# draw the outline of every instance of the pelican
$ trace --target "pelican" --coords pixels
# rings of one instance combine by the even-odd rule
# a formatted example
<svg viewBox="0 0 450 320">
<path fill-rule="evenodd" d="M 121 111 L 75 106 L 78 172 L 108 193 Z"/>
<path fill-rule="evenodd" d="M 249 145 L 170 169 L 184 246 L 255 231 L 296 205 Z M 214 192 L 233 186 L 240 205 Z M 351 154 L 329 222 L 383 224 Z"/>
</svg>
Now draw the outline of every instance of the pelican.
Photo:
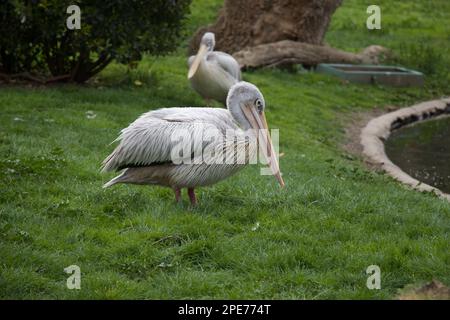
<svg viewBox="0 0 450 320">
<path fill-rule="evenodd" d="M 215 139 L 207 147 L 219 150 L 229 149 L 223 152 L 233 159 L 238 149 L 248 148 L 248 152 L 253 154 L 259 150 L 265 158 L 269 167 L 281 186 L 284 186 L 277 159 L 268 130 L 265 114 L 265 104 L 263 96 L 257 87 L 247 82 L 239 82 L 230 89 L 227 99 L 227 109 L 219 108 L 165 108 L 145 113 L 123 130 L 117 140 L 121 142 L 110 155 L 103 161 L 103 172 L 124 170 L 121 174 L 105 184 L 104 188 L 120 183 L 163 186 L 173 188 L 175 195 L 175 199 L 178 203 L 181 198 L 181 188 L 187 188 L 190 201 L 194 207 L 197 202 L 195 192 L 196 187 L 212 185 L 234 174 L 246 165 L 250 156 L 245 158 L 245 163 L 241 164 L 217 161 L 223 154 L 218 153 L 210 156 L 213 161 L 205 161 L 198 163 L 182 163 L 174 162 L 172 153 L 174 145 L 173 134 L 180 131 L 196 135 L 196 130 L 203 128 L 216 130 L 223 139 Z M 229 130 L 236 132 L 236 136 L 230 138 L 225 133 Z M 254 130 L 261 130 L 264 134 L 256 134 Z M 205 151 L 205 144 L 200 146 Z"/>
<path fill-rule="evenodd" d="M 215 37 L 214 33 L 209 32 L 204 34 L 201 40 L 200 47 L 196 55 L 192 56 L 188 59 L 189 70 L 188 75 L 191 85 L 207 102 L 212 99 L 222 103 L 226 106 L 226 100 L 229 89 L 236 83 L 241 81 L 241 73 L 239 64 L 232 56 L 226 53 L 218 51 L 214 51 L 215 41 Z"/>
</svg>

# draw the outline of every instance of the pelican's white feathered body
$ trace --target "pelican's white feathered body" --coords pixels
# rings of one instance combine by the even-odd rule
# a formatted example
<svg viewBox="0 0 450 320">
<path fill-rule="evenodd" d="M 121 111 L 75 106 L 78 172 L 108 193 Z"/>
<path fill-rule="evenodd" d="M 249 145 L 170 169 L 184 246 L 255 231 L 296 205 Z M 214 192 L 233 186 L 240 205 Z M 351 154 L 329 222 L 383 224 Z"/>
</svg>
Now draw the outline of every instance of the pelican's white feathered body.
<svg viewBox="0 0 450 320">
<path fill-rule="evenodd" d="M 256 151 L 254 145 L 245 140 L 244 132 L 239 128 L 228 110 L 216 108 L 165 108 L 143 114 L 127 128 L 123 129 L 118 139 L 120 143 L 114 151 L 104 162 L 104 171 L 113 171 L 127 168 L 121 175 L 107 183 L 105 187 L 118 183 L 153 184 L 178 188 L 193 188 L 199 186 L 205 186 L 213 184 L 230 176 L 242 168 L 246 164 L 237 164 L 226 160 L 221 163 L 220 159 L 210 159 L 195 165 L 197 159 L 191 159 L 192 164 L 173 164 L 171 152 L 177 143 L 189 143 L 188 148 L 192 148 L 191 141 L 198 141 L 206 131 L 215 132 L 222 136 L 199 147 L 205 147 L 224 150 L 224 154 L 229 157 L 234 157 L 235 153 L 226 148 L 247 148 L 249 156 L 253 156 Z M 173 135 L 177 131 L 181 133 L 185 132 L 191 134 L 191 139 L 173 141 Z M 235 145 L 230 140 L 235 137 L 225 135 L 227 130 L 232 130 L 237 133 Z M 209 153 L 197 150 L 199 156 L 208 157 Z M 219 153 L 212 156 L 219 157 Z M 178 148 L 183 150 L 184 145 Z"/>
<path fill-rule="evenodd" d="M 180 200 L 181 188 L 187 188 L 192 205 L 196 203 L 194 188 L 213 184 L 230 176 L 243 168 L 248 161 L 255 158 L 259 148 L 280 184 L 284 185 L 269 134 L 260 135 L 260 130 L 267 131 L 268 127 L 264 113 L 265 105 L 263 96 L 253 84 L 240 82 L 230 88 L 227 100 L 227 109 L 213 108 L 167 108 L 149 112 L 144 114 L 122 131 L 118 139 L 120 143 L 116 148 L 103 162 L 103 171 L 116 171 L 123 170 L 122 174 L 105 184 L 104 188 L 119 183 L 126 183 L 168 186 L 174 189 L 176 200 Z"/>
<path fill-rule="evenodd" d="M 215 42 L 213 33 L 206 33 L 202 40 L 198 54 L 189 58 L 188 63 L 190 71 L 188 77 L 193 89 L 197 91 L 204 99 L 208 100 L 212 99 L 225 104 L 229 89 L 235 84 L 241 80 L 241 71 L 238 62 L 230 55 L 226 53 L 218 51 L 213 51 Z"/>
</svg>

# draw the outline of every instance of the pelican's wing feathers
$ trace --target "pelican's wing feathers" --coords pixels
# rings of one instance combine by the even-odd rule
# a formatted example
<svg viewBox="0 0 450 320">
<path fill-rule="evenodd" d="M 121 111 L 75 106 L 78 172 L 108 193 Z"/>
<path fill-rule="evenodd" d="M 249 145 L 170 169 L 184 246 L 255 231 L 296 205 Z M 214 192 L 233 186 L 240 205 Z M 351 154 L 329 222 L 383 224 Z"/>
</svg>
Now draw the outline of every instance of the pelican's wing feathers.
<svg viewBox="0 0 450 320">
<path fill-rule="evenodd" d="M 154 164 L 166 163 L 171 162 L 171 152 L 172 148 L 177 141 L 174 142 L 172 136 L 176 131 L 189 133 L 194 136 L 198 132 L 202 133 L 204 129 L 215 129 L 223 133 L 228 129 L 236 129 L 237 127 L 228 110 L 216 108 L 165 108 L 143 114 L 126 128 L 122 130 L 120 136 L 115 140 L 120 142 L 116 149 L 103 161 L 103 171 L 109 171 L 120 170 L 127 167 L 140 166 L 147 166 Z"/>
<path fill-rule="evenodd" d="M 241 81 L 241 72 L 240 67 L 237 61 L 230 55 L 226 53 L 218 51 L 214 51 L 210 53 L 209 53 L 207 57 L 207 60 L 211 62 L 215 62 L 224 70 L 228 73 L 235 79 L 238 81 Z"/>
</svg>

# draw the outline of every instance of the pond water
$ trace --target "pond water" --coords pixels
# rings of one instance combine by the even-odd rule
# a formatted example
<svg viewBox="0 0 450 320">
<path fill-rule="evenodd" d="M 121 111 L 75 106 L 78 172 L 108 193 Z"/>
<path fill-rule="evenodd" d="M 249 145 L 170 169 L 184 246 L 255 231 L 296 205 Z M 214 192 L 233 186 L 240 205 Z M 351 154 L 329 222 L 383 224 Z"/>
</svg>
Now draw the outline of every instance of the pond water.
<svg viewBox="0 0 450 320">
<path fill-rule="evenodd" d="M 419 180 L 435 187 L 447 193 L 450 193 L 450 117 L 421 122 L 401 128 L 393 132 L 387 142 L 385 143 L 386 153 L 393 163 L 394 163 L 411 176 Z"/>
</svg>

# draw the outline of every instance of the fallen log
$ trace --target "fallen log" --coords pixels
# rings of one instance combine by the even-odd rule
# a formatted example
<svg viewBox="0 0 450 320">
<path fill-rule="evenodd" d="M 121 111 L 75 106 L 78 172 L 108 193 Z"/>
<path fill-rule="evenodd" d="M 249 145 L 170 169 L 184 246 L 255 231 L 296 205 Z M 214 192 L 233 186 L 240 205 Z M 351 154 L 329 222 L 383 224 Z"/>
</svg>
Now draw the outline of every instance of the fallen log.
<svg viewBox="0 0 450 320">
<path fill-rule="evenodd" d="M 375 45 L 370 46 L 358 53 L 351 53 L 327 46 L 317 45 L 288 40 L 284 40 L 278 42 L 263 44 L 241 50 L 233 54 L 233 55 L 243 69 L 254 68 L 283 66 L 293 64 L 301 64 L 305 66 L 314 66 L 320 63 L 379 64 L 382 58 L 389 54 L 389 50 L 383 47 Z"/>
</svg>

